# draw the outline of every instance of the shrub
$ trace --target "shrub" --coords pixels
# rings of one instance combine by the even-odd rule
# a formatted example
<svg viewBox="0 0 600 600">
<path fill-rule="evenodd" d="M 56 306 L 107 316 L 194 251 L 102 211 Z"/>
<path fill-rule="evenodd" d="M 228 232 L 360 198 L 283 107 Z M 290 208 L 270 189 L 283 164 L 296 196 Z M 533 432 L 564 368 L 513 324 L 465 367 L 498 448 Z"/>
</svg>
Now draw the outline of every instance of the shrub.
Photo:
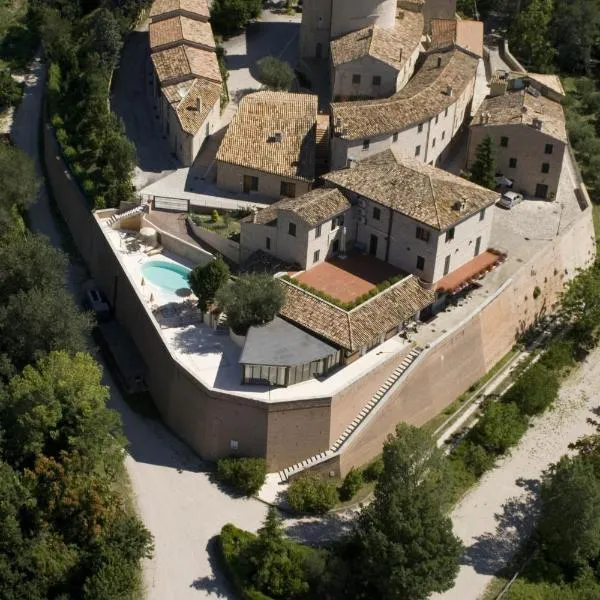
<svg viewBox="0 0 600 600">
<path fill-rule="evenodd" d="M 564 340 L 562 339 L 551 342 L 542 356 L 538 364 L 542 365 L 548 369 L 557 372 L 567 369 L 573 366 L 575 362 L 574 353 L 574 344 L 572 340 Z"/>
<path fill-rule="evenodd" d="M 338 500 L 336 487 L 332 483 L 313 473 L 307 472 L 301 474 L 290 483 L 288 490 L 288 502 L 295 511 L 321 514 L 325 513 L 335 506 Z"/>
<path fill-rule="evenodd" d="M 478 479 L 488 470 L 493 466 L 494 461 L 494 457 L 487 452 L 485 448 L 466 439 L 458 445 L 452 453 L 454 459 L 462 461 L 466 470 L 471 473 Z"/>
<path fill-rule="evenodd" d="M 229 280 L 230 273 L 230 269 L 221 256 L 217 256 L 215 259 L 206 265 L 200 265 L 194 268 L 190 273 L 188 278 L 191 287 L 198 300 L 198 307 L 204 312 L 208 309 L 208 305 L 213 301 L 218 290 L 223 285 Z"/>
<path fill-rule="evenodd" d="M 211 221 L 214 223 L 218 222 L 219 218 L 219 214 L 217 210 L 215 208 L 211 213 Z"/>
<path fill-rule="evenodd" d="M 361 471 L 351 468 L 344 479 L 339 491 L 339 498 L 343 501 L 348 501 L 353 498 L 363 485 L 363 476 Z"/>
<path fill-rule="evenodd" d="M 0 113 L 11 106 L 16 106 L 20 101 L 22 93 L 22 89 L 20 84 L 12 78 L 11 72 L 8 69 L 4 70 L 0 70 Z"/>
<path fill-rule="evenodd" d="M 522 374 L 514 385 L 503 397 L 503 402 L 510 403 L 515 403 L 524 414 L 529 415 L 537 414 L 543 412 L 556 398 L 558 393 L 559 385 L 556 375 L 543 365 L 538 362 L 532 366 Z"/>
<path fill-rule="evenodd" d="M 222 459 L 217 462 L 217 475 L 219 480 L 227 485 L 231 486 L 240 492 L 248 496 L 256 494 L 264 484 L 267 472 L 266 460 L 261 458 L 255 458 L 233 457 L 231 458 Z"/>
<path fill-rule="evenodd" d="M 502 454 L 512 446 L 518 442 L 526 430 L 528 424 L 527 417 L 523 415 L 515 403 L 496 402 L 489 405 L 479 421 L 468 434 L 469 440 L 481 445 L 487 452 L 498 455 Z"/>
<path fill-rule="evenodd" d="M 363 477 L 364 481 L 370 482 L 378 480 L 379 477 L 383 471 L 384 467 L 383 461 L 382 457 L 378 457 L 377 459 L 373 461 L 363 469 Z"/>
<path fill-rule="evenodd" d="M 534 300 L 538 298 L 541 294 L 541 290 L 539 286 L 535 286 L 534 290 L 532 295 Z"/>
<path fill-rule="evenodd" d="M 266 56 L 258 61 L 259 73 L 258 78 L 263 84 L 272 89 L 277 90 L 283 90 L 288 91 L 291 87 L 295 76 L 292 68 L 288 63 L 273 56 Z"/>
</svg>

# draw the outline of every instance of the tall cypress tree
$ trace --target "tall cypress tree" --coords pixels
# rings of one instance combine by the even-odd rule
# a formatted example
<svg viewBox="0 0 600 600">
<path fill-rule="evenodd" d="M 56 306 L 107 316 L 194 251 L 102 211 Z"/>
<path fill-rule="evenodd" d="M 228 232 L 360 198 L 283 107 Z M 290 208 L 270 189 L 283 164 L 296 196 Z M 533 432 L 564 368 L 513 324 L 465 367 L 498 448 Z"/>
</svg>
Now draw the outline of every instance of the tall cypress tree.
<svg viewBox="0 0 600 600">
<path fill-rule="evenodd" d="M 471 170 L 471 181 L 489 189 L 495 189 L 495 177 L 496 165 L 493 146 L 493 139 L 488 135 L 484 139 L 477 148 L 476 153 L 475 160 L 472 165 Z"/>
</svg>

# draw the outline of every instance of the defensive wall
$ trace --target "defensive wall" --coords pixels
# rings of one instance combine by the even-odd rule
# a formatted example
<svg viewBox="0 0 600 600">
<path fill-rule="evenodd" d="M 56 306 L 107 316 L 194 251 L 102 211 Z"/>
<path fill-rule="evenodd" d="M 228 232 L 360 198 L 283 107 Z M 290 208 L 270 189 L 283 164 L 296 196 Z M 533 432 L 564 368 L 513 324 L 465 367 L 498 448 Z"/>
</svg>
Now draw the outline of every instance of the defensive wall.
<svg viewBox="0 0 600 600">
<path fill-rule="evenodd" d="M 240 454 L 266 457 L 272 472 L 328 449 L 403 358 L 395 356 L 361 379 L 352 383 L 336 396 L 297 401 L 268 403 L 208 389 L 171 355 L 144 300 L 103 233 L 96 217 L 102 218 L 103 210 L 95 215 L 61 157 L 51 126 L 44 123 L 44 158 L 49 185 L 76 244 L 92 275 L 113 306 L 115 317 L 133 339 L 145 362 L 147 384 L 164 422 L 202 457 L 213 459 L 231 454 L 230 441 L 237 440 Z M 557 301 L 565 282 L 595 258 L 595 239 L 589 205 L 561 235 L 543 246 L 498 290 L 479 309 L 425 350 L 393 395 L 369 415 L 332 461 L 319 465 L 321 469 L 345 474 L 350 466 L 366 462 L 380 452 L 383 441 L 400 420 L 420 426 L 437 414 L 482 376 L 513 346 L 516 336 Z M 532 298 L 536 286 L 542 290 L 538 298 Z"/>
</svg>

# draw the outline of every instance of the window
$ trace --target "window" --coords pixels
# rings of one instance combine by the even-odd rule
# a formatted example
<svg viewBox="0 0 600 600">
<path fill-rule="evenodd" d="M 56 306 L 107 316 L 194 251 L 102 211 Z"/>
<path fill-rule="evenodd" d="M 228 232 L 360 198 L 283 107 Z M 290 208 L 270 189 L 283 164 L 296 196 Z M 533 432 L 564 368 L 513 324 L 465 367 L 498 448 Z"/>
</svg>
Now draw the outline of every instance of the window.
<svg viewBox="0 0 600 600">
<path fill-rule="evenodd" d="M 421 133 L 423 130 L 423 123 L 422 123 L 418 125 L 418 133 Z"/>
<path fill-rule="evenodd" d="M 282 197 L 288 197 L 292 198 L 296 196 L 296 184 L 288 182 L 282 181 L 280 187 L 280 193 Z"/>
<path fill-rule="evenodd" d="M 259 181 L 258 177 L 251 176 L 247 175 L 243 175 L 243 189 L 244 193 L 249 194 L 249 193 L 258 191 L 259 187 Z"/>
<path fill-rule="evenodd" d="M 543 199 L 546 199 L 548 194 L 548 186 L 543 184 L 537 184 L 536 187 L 535 197 Z"/>
<path fill-rule="evenodd" d="M 296 224 L 294 223 L 289 223 L 288 228 L 288 234 L 295 237 L 296 235 Z"/>
<path fill-rule="evenodd" d="M 435 124 L 438 124 L 439 119 L 439 115 L 436 115 L 435 120 Z"/>
<path fill-rule="evenodd" d="M 421 152 L 421 147 L 422 146 L 418 145 L 415 150 L 415 156 L 419 156 Z"/>
<path fill-rule="evenodd" d="M 445 237 L 445 241 L 448 242 L 453 240 L 455 236 L 455 229 L 454 227 L 448 230 L 447 231 Z"/>
<path fill-rule="evenodd" d="M 445 276 L 449 273 L 450 269 L 450 267 L 451 255 L 447 255 L 445 258 L 444 268 L 443 275 Z"/>
<path fill-rule="evenodd" d="M 419 256 L 417 256 L 416 267 L 417 270 L 422 271 L 424 270 L 425 266 L 425 260 L 423 257 Z"/>
<path fill-rule="evenodd" d="M 503 147 L 508 147 L 509 139 L 508 137 L 504 136 L 503 135 L 500 139 L 500 146 Z"/>
<path fill-rule="evenodd" d="M 381 217 L 381 213 L 380 208 L 376 207 L 373 208 L 372 216 L 374 220 L 378 220 L 379 221 Z"/>
<path fill-rule="evenodd" d="M 398 137 L 399 135 L 397 132 L 393 134 L 393 141 L 394 143 L 398 141 Z"/>
<path fill-rule="evenodd" d="M 353 74 L 352 79 L 352 83 L 355 84 L 360 84 L 361 82 L 361 75 L 359 74 Z"/>
<path fill-rule="evenodd" d="M 444 116 L 447 117 L 448 115 L 448 110 L 450 109 L 446 108 L 445 111 Z"/>
<path fill-rule="evenodd" d="M 426 229 L 422 227 L 418 226 L 416 229 L 416 238 L 426 242 L 428 242 L 430 238 L 430 232 Z"/>
<path fill-rule="evenodd" d="M 375 75 L 372 80 L 374 86 L 380 86 L 382 81 L 381 76 Z"/>
<path fill-rule="evenodd" d="M 550 168 L 550 164 L 548 163 L 543 163 L 541 168 L 541 172 L 546 174 L 549 173 Z"/>
<path fill-rule="evenodd" d="M 271 249 L 271 239 L 270 237 L 266 237 L 266 249 L 269 250 Z"/>
<path fill-rule="evenodd" d="M 445 131 L 443 131 L 441 137 L 442 140 L 446 139 L 445 138 Z"/>
<path fill-rule="evenodd" d="M 323 226 L 319 225 L 316 227 L 315 234 L 315 238 L 319 238 L 321 235 L 321 231 L 322 227 Z"/>
<path fill-rule="evenodd" d="M 485 208 L 481 210 L 479 214 L 479 221 L 483 221 L 485 218 L 485 214 L 486 210 Z"/>
<path fill-rule="evenodd" d="M 313 255 L 313 263 L 315 263 L 319 261 L 320 255 L 320 250 L 316 250 Z"/>
<path fill-rule="evenodd" d="M 517 159 L 515 158 L 510 158 L 509 161 L 509 168 L 516 168 L 517 166 Z"/>
<path fill-rule="evenodd" d="M 363 141 L 363 147 L 362 145 L 363 151 L 364 151 L 368 150 L 370 146 L 370 139 L 369 141 L 368 139 Z"/>
<path fill-rule="evenodd" d="M 339 216 L 334 218 L 331 223 L 331 230 L 333 230 L 344 225 L 344 217 L 343 215 L 339 215 Z"/>
<path fill-rule="evenodd" d="M 545 154 L 553 154 L 553 144 L 546 144 L 545 147 Z"/>
<path fill-rule="evenodd" d="M 435 148 L 436 144 L 436 138 L 433 138 L 432 143 L 432 148 Z"/>
</svg>

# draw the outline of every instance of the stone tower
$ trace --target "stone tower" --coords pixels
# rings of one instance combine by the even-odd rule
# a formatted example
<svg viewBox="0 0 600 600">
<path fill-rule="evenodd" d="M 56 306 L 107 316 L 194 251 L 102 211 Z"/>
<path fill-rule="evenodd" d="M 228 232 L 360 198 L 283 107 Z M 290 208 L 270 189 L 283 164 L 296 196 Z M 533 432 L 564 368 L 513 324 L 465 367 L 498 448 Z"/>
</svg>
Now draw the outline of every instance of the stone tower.
<svg viewBox="0 0 600 600">
<path fill-rule="evenodd" d="M 340 36 L 371 25 L 377 25 L 384 28 L 393 28 L 395 24 L 398 0 L 304 0 L 303 13 L 300 37 L 300 55 L 301 59 L 325 58 L 329 56 L 329 45 L 331 40 Z"/>
</svg>

